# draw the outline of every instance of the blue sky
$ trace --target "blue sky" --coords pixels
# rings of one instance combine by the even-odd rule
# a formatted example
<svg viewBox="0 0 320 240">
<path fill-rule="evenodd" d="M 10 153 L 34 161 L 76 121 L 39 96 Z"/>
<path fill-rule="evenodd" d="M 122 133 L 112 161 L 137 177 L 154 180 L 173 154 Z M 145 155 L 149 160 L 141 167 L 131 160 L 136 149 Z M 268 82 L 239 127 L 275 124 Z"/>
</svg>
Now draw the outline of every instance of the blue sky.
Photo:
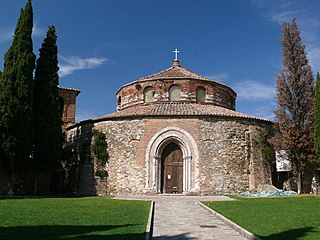
<svg viewBox="0 0 320 240">
<path fill-rule="evenodd" d="M 271 119 L 273 110 L 277 107 L 275 97 L 275 78 L 281 67 L 281 23 L 296 18 L 302 33 L 302 38 L 307 50 L 310 63 L 315 73 L 320 70 L 320 1 L 316 0 L 293 1 L 283 0 L 159 0 L 92 0 L 33 0 L 34 14 L 34 51 L 37 55 L 49 24 L 56 26 L 58 38 L 60 75 L 60 85 L 81 90 L 77 100 L 77 121 L 104 115 L 115 111 L 115 93 L 123 84 L 134 81 L 140 77 L 155 73 L 171 66 L 174 56 L 172 51 L 176 48 L 180 49 L 179 59 L 182 66 L 202 75 L 221 81 L 233 88 L 237 93 L 237 111 L 256 116 Z M 3 67 L 3 56 L 11 44 L 12 36 L 21 8 L 25 6 L 26 0 L 1 0 L 0 15 L 0 63 Z"/>
</svg>

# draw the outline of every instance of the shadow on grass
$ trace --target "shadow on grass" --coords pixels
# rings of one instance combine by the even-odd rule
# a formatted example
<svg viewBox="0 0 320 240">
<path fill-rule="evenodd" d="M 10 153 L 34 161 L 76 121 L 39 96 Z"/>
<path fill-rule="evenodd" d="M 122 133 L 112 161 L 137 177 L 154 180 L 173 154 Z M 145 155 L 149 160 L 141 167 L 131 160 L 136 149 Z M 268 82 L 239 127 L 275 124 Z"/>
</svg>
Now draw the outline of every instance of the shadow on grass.
<svg viewBox="0 0 320 240">
<path fill-rule="evenodd" d="M 88 226 L 45 226 L 28 226 L 6 227 L 0 227 L 0 240 L 44 240 L 42 239 L 50 240 L 58 240 L 62 239 L 75 240 L 98 240 L 115 239 L 119 240 L 132 239 L 145 239 L 145 233 L 126 233 L 125 229 L 116 234 L 107 234 L 106 232 L 113 229 L 120 228 L 132 227 L 138 224 L 125 224 L 123 225 L 110 225 Z"/>
<path fill-rule="evenodd" d="M 42 195 L 44 196 L 40 195 L 35 196 L 33 195 L 2 195 L 4 196 L 0 196 L 0 200 L 4 200 L 27 199 L 66 199 L 73 198 L 71 199 L 79 198 L 96 197 L 94 196 L 88 196 L 70 195 Z"/>
<path fill-rule="evenodd" d="M 304 237 L 308 235 L 308 234 L 316 231 L 314 227 L 308 227 L 304 228 L 294 229 L 278 233 L 272 234 L 268 236 L 263 237 L 261 236 L 257 236 L 260 237 L 261 239 L 272 240 L 293 240 L 302 239 L 302 237 Z"/>
</svg>

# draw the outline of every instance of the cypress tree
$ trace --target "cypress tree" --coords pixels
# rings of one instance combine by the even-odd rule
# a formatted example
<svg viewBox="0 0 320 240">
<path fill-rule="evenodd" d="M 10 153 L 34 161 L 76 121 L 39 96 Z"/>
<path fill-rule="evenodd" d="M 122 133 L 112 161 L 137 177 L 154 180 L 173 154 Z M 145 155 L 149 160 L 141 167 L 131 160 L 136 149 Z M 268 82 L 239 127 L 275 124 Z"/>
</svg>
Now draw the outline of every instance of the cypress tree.
<svg viewBox="0 0 320 240">
<path fill-rule="evenodd" d="M 313 75 L 311 67 L 308 63 L 307 55 L 300 36 L 300 32 L 294 19 L 291 23 L 287 22 L 283 23 L 282 28 L 283 36 L 281 40 L 282 48 L 282 68 L 276 79 L 277 97 L 278 109 L 274 111 L 276 116 L 276 127 L 281 136 L 281 141 L 279 141 L 280 138 L 274 140 L 275 149 L 278 150 L 282 149 L 287 151 L 292 162 L 294 175 L 297 177 L 298 193 L 302 192 L 302 177 L 306 166 L 314 160 L 314 120 L 313 116 L 314 100 L 314 84 Z"/>
<path fill-rule="evenodd" d="M 314 116 L 314 145 L 316 154 L 318 161 L 320 158 L 320 77 L 319 72 L 317 73 L 316 82 L 315 97 Z"/>
<path fill-rule="evenodd" d="M 39 174 L 45 173 L 49 176 L 52 171 L 56 168 L 61 156 L 62 146 L 62 132 L 61 128 L 62 124 L 61 116 L 60 103 L 58 88 L 59 81 L 58 70 L 59 70 L 57 56 L 58 58 L 58 51 L 56 43 L 57 38 L 55 28 L 54 26 L 50 26 L 48 30 L 40 51 L 40 55 L 37 61 L 35 73 L 34 90 L 34 162 L 35 170 L 34 177 L 34 193 L 37 193 Z"/>
<path fill-rule="evenodd" d="M 14 192 L 13 186 L 16 170 L 19 168 L 25 168 L 29 166 L 33 142 L 32 113 L 32 99 L 33 77 L 33 73 L 35 65 L 35 56 L 33 52 L 32 34 L 33 22 L 33 12 L 31 0 L 28 1 L 24 9 L 22 9 L 16 26 L 12 43 L 5 55 L 4 62 L 4 69 L 1 77 L 0 86 L 0 109 L 1 145 L 1 158 L 9 173 L 10 193 Z"/>
</svg>

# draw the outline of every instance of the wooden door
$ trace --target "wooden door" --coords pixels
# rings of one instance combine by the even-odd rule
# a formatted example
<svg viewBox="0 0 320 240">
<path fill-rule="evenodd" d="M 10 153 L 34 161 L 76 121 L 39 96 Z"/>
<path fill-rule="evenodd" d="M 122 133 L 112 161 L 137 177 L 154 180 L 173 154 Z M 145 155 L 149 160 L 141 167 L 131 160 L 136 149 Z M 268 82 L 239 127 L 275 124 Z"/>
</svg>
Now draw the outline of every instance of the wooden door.
<svg viewBox="0 0 320 240">
<path fill-rule="evenodd" d="M 180 148 L 177 144 L 173 143 L 171 143 L 167 145 L 163 151 L 162 158 L 162 166 L 161 189 L 163 193 L 182 193 L 183 189 L 183 165 L 182 152 Z"/>
</svg>

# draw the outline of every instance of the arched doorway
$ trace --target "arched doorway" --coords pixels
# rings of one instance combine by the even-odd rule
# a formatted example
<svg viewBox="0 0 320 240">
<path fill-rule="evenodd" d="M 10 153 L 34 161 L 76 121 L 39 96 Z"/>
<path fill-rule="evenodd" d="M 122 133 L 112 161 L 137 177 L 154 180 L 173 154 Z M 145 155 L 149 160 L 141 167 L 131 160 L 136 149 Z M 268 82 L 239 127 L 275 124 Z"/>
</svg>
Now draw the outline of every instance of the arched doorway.
<svg viewBox="0 0 320 240">
<path fill-rule="evenodd" d="M 183 191 L 183 156 L 181 148 L 175 143 L 172 142 L 167 145 L 163 150 L 161 157 L 161 193 L 182 193 Z"/>
<path fill-rule="evenodd" d="M 199 183 L 198 179 L 199 173 L 199 158 L 197 145 L 191 134 L 183 129 L 173 126 L 160 129 L 150 140 L 147 146 L 146 153 L 146 187 L 145 185 L 146 192 L 163 193 L 173 193 L 169 189 L 165 190 L 166 184 L 164 177 L 170 175 L 170 178 L 175 177 L 172 175 L 178 176 L 179 182 L 182 177 L 182 191 L 181 189 L 181 182 L 179 186 L 171 186 L 179 188 L 175 192 L 184 194 L 198 191 L 199 187 Z M 180 175 L 173 172 L 170 174 L 164 172 L 164 167 L 166 163 L 165 159 L 173 157 L 176 154 L 182 155 L 180 156 L 178 161 L 172 161 L 172 166 L 182 166 L 182 175 L 181 172 L 181 168 L 177 167 L 172 168 L 175 171 L 180 171 Z M 181 161 L 183 163 L 177 163 Z"/>
</svg>

